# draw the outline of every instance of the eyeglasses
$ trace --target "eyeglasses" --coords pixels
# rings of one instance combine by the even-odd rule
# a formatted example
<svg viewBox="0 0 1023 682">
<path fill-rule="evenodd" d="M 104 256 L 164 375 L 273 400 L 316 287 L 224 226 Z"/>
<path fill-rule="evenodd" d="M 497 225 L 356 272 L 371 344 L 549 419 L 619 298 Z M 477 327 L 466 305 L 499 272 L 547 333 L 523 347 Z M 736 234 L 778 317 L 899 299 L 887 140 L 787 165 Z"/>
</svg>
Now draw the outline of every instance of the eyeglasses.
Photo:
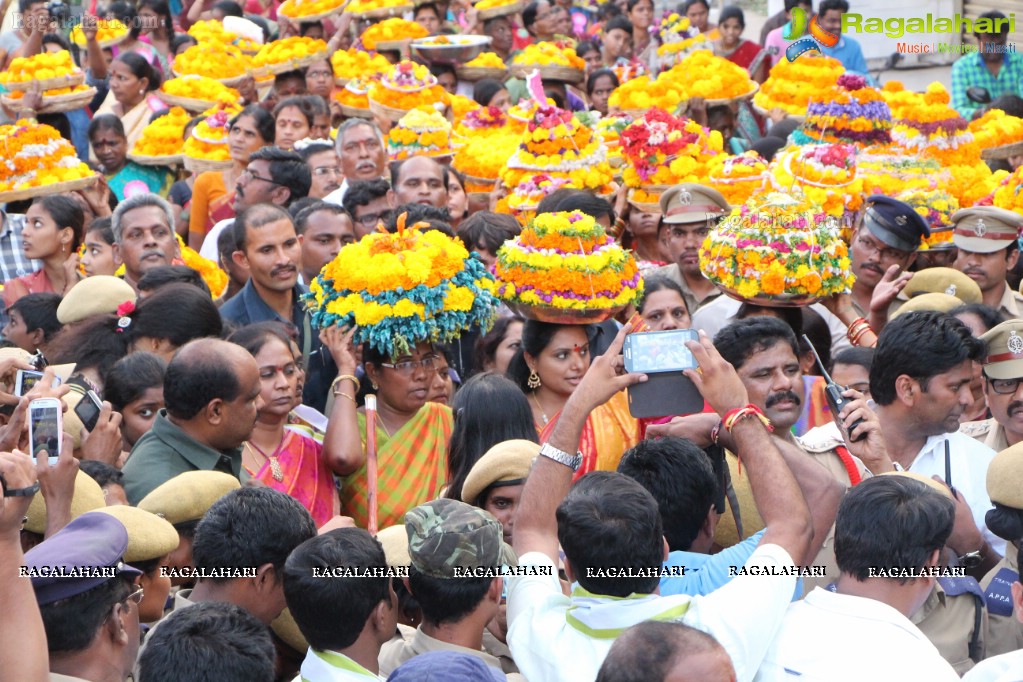
<svg viewBox="0 0 1023 682">
<path fill-rule="evenodd" d="M 1005 395 L 1012 394 L 1017 391 L 1021 382 L 1023 382 L 1023 378 L 1007 379 L 996 379 L 989 377 L 985 374 L 991 388 L 995 393 Z"/>
<path fill-rule="evenodd" d="M 372 228 L 385 216 L 386 216 L 388 212 L 383 212 L 379 213 L 375 213 L 365 214 L 355 219 L 355 221 L 366 227 Z"/>
<path fill-rule="evenodd" d="M 140 585 L 135 591 L 130 594 L 125 598 L 125 602 L 131 601 L 137 605 L 139 605 L 143 599 L 144 595 L 144 590 Z"/>
<path fill-rule="evenodd" d="M 390 363 L 380 363 L 381 367 L 392 369 L 403 375 L 407 375 L 411 374 L 417 369 L 421 367 L 428 371 L 434 370 L 438 360 L 438 356 L 426 356 L 419 360 L 410 360 L 392 364 Z"/>
<path fill-rule="evenodd" d="M 906 252 L 891 248 L 881 247 L 871 240 L 866 239 L 862 234 L 857 239 L 858 244 L 863 248 L 873 253 L 877 253 L 879 260 L 884 261 L 891 261 L 902 260 L 907 255 Z"/>
<path fill-rule="evenodd" d="M 253 180 L 261 180 L 275 185 L 286 186 L 281 183 L 269 178 L 265 178 L 248 169 L 247 169 L 239 175 L 239 181 L 246 182 Z"/>
<path fill-rule="evenodd" d="M 326 167 L 317 167 L 313 169 L 312 174 L 315 176 L 342 176 L 342 170 L 336 166 L 328 166 Z"/>
</svg>

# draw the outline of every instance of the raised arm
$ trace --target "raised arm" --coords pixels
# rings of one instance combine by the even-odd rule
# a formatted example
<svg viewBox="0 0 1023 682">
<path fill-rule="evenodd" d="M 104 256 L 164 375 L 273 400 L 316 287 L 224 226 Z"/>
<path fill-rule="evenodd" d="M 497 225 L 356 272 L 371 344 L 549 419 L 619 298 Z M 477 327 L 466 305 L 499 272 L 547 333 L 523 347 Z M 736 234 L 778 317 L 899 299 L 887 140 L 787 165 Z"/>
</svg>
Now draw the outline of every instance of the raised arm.
<svg viewBox="0 0 1023 682">
<path fill-rule="evenodd" d="M 358 423 L 356 397 L 359 388 L 355 376 L 357 365 L 352 340 L 357 329 L 346 330 L 333 326 L 320 332 L 320 338 L 331 354 L 338 368 L 338 378 L 333 385 L 334 400 L 323 445 L 323 453 L 330 468 L 337 474 L 343 476 L 352 474 L 365 463 L 365 452 L 362 445 Z"/>
</svg>

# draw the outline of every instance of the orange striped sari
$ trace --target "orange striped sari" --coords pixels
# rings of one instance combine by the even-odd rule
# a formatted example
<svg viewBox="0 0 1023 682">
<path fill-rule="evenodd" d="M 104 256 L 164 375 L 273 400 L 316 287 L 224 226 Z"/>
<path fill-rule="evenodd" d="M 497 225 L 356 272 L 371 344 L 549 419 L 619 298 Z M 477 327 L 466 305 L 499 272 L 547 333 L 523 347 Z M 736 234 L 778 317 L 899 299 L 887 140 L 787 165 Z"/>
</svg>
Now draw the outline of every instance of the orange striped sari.
<svg viewBox="0 0 1023 682">
<path fill-rule="evenodd" d="M 627 396 L 624 391 L 620 391 L 604 404 L 593 410 L 585 422 L 580 447 L 584 460 L 575 475 L 575 480 L 591 471 L 615 471 L 624 452 L 636 445 L 642 439 L 640 422 L 629 414 Z M 541 443 L 547 442 L 560 416 L 560 411 L 543 428 L 537 427 Z"/>
<path fill-rule="evenodd" d="M 453 413 L 449 407 L 428 401 L 399 431 L 389 437 L 377 423 L 378 496 L 378 528 L 404 523 L 404 514 L 420 504 L 438 498 L 448 478 L 447 461 L 448 444 L 453 428 Z M 353 517 L 358 526 L 365 528 L 368 522 L 368 496 L 367 471 L 365 463 L 358 471 L 343 480 L 341 502 L 343 513 Z M 365 449 L 366 431 L 365 415 L 360 413 L 358 419 L 362 443 Z"/>
</svg>

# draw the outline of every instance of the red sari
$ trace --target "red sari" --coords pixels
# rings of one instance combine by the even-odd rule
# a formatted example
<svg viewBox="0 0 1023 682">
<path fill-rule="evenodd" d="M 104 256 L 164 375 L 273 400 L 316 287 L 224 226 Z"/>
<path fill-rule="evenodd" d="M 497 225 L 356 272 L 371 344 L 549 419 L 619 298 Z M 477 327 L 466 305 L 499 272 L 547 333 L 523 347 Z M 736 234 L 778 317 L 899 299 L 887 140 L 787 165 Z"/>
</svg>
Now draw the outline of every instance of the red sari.
<svg viewBox="0 0 1023 682">
<path fill-rule="evenodd" d="M 641 440 L 640 422 L 629 413 L 626 391 L 619 391 L 607 402 L 592 411 L 585 423 L 580 444 L 583 461 L 574 478 L 576 479 L 591 471 L 615 471 L 623 454 Z M 538 428 L 541 443 L 547 443 L 560 417 L 560 411 L 542 428 Z"/>
<path fill-rule="evenodd" d="M 311 438 L 286 428 L 284 438 L 274 455 L 278 461 L 284 476 L 284 481 L 277 481 L 273 477 L 269 458 L 253 476 L 269 487 L 288 494 L 297 500 L 309 511 L 318 527 L 322 526 L 334 516 L 340 514 L 340 503 L 332 472 L 328 466 L 322 452 L 322 445 Z"/>
</svg>

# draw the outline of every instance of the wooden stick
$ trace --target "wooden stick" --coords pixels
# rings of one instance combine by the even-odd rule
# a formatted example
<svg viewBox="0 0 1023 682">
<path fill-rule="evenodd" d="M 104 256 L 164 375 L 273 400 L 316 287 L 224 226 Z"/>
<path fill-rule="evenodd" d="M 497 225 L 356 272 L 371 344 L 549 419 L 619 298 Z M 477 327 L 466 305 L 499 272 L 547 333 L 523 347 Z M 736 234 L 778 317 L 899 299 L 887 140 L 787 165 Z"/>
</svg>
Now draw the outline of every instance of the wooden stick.
<svg viewBox="0 0 1023 682">
<path fill-rule="evenodd" d="M 376 396 L 371 394 L 365 397 L 366 433 L 367 477 L 368 491 L 367 499 L 368 517 L 367 529 L 371 534 L 376 535 L 378 528 L 378 491 L 376 421 L 377 417 L 376 402 Z"/>
</svg>

